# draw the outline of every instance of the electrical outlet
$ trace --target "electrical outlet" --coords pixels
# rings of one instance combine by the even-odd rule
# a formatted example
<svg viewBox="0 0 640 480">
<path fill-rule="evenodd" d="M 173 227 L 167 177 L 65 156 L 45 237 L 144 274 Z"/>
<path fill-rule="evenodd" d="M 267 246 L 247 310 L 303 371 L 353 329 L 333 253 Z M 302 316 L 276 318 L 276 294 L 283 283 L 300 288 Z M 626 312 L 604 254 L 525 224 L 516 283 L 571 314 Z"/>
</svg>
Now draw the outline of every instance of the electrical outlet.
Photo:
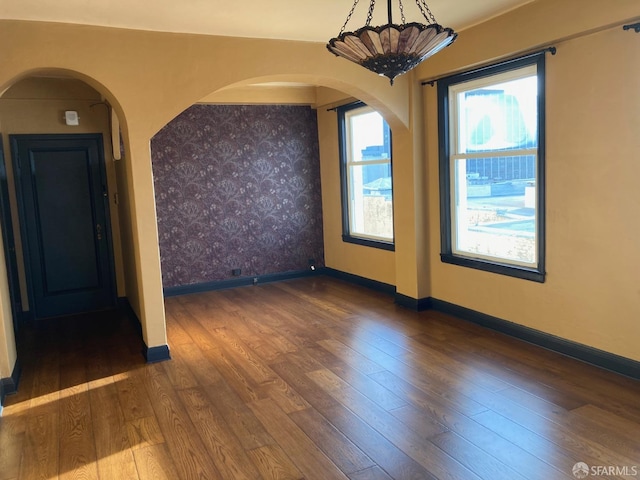
<svg viewBox="0 0 640 480">
<path fill-rule="evenodd" d="M 253 280 L 253 285 L 257 285 L 258 281 L 258 277 L 254 277 Z"/>
</svg>

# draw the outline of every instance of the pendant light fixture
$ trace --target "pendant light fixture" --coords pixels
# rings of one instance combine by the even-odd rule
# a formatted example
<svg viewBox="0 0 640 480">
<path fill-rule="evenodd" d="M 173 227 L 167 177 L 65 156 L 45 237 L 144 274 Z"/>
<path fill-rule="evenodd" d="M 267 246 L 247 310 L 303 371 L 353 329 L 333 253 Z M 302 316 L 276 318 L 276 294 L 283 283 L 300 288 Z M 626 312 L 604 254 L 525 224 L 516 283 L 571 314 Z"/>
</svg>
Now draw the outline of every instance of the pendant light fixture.
<svg viewBox="0 0 640 480">
<path fill-rule="evenodd" d="M 457 35 L 451 28 L 445 28 L 438 24 L 428 6 L 424 0 L 416 0 L 417 5 L 427 24 L 415 22 L 406 23 L 402 0 L 397 0 L 402 24 L 393 24 L 392 13 L 392 0 L 387 0 L 387 24 L 375 27 L 370 26 L 375 6 L 375 0 L 371 0 L 365 25 L 352 32 L 345 32 L 346 26 L 353 14 L 359 0 L 355 0 L 346 20 L 337 37 L 330 39 L 327 45 L 328 50 L 336 55 L 358 64 L 378 74 L 388 77 L 392 86 L 395 77 L 411 70 L 423 61 L 449 45 L 456 39 Z"/>
</svg>

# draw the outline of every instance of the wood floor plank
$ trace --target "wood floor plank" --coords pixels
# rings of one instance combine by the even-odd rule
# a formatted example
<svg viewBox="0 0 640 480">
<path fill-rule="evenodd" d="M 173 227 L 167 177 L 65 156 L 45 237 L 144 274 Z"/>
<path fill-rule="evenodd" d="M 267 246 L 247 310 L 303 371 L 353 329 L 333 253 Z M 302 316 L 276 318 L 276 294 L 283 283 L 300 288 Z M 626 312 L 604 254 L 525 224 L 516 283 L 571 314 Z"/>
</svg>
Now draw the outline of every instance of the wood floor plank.
<svg viewBox="0 0 640 480">
<path fill-rule="evenodd" d="M 167 449 L 172 459 L 179 478 L 207 478 L 218 479 L 222 478 L 215 466 L 204 445 L 197 435 L 192 435 L 196 430 L 183 406 L 164 373 L 161 364 L 154 364 L 145 369 L 145 386 L 150 398 L 154 398 L 153 409 L 159 425 L 166 442 Z"/>
<path fill-rule="evenodd" d="M 631 459 L 620 453 L 602 446 L 593 435 L 584 435 L 574 430 L 569 426 L 561 425 L 554 421 L 541 416 L 515 403 L 503 398 L 487 397 L 480 399 L 492 410 L 558 445 L 574 452 L 578 458 L 590 457 L 596 460 L 597 464 L 610 465 L 625 465 L 634 464 L 635 459 Z"/>
<path fill-rule="evenodd" d="M 459 461 L 482 478 L 486 478 L 494 480 L 524 480 L 524 477 L 514 470 L 505 465 L 489 455 L 454 432 L 446 432 L 432 439 L 433 442 L 452 457 Z"/>
<path fill-rule="evenodd" d="M 211 403 L 223 416 L 225 420 L 234 432 L 243 446 L 245 450 L 251 450 L 273 444 L 274 440 L 256 417 L 252 411 L 239 396 L 224 380 L 216 384 L 203 387 Z"/>
<path fill-rule="evenodd" d="M 407 404 L 405 400 L 396 395 L 390 390 L 376 382 L 370 377 L 350 368 L 340 367 L 334 367 L 330 370 L 347 383 L 381 407 L 386 410 L 390 410 L 398 408 Z"/>
<path fill-rule="evenodd" d="M 118 380 L 115 384 L 118 394 L 118 399 L 120 406 L 127 421 L 132 421 L 154 415 L 152 404 L 147 392 L 144 387 L 144 370 L 140 368 L 135 368 L 119 376 Z"/>
<path fill-rule="evenodd" d="M 339 403 L 335 399 L 314 382 L 306 375 L 307 369 L 298 362 L 295 357 L 287 356 L 291 360 L 271 365 L 271 367 L 286 383 L 290 385 L 313 407 L 321 412 L 337 405 Z M 319 365 L 315 365 L 316 361 L 313 364 L 315 371 Z"/>
<path fill-rule="evenodd" d="M 361 470 L 361 471 L 350 474 L 349 477 L 350 480 L 392 480 L 392 478 L 380 468 L 378 466 L 374 466 L 365 470 Z"/>
<path fill-rule="evenodd" d="M 202 351 L 207 360 L 213 364 L 216 369 L 220 372 L 224 382 L 231 386 L 237 395 L 241 397 L 242 401 L 249 402 L 266 397 L 266 393 L 262 390 L 260 385 L 255 382 L 237 362 L 235 356 L 230 354 L 225 350 L 221 349 L 217 346 L 209 348 Z"/>
<path fill-rule="evenodd" d="M 330 458 L 344 473 L 349 474 L 354 473 L 375 466 L 374 462 L 370 459 L 326 419 L 314 409 L 308 409 L 299 411 L 289 415 L 289 416 L 308 437 L 317 445 L 322 449 L 326 456 Z"/>
<path fill-rule="evenodd" d="M 166 322 L 167 336 L 171 338 L 171 342 L 173 346 L 179 346 L 193 343 L 192 339 L 187 332 L 174 317 L 172 305 L 169 303 L 165 303 L 165 312 Z"/>
<path fill-rule="evenodd" d="M 0 458 L 0 480 L 6 480 L 18 477 L 20 470 L 20 465 L 25 437 L 26 420 L 23 416 L 15 414 L 10 415 L 6 415 L 0 418 Z"/>
<path fill-rule="evenodd" d="M 198 381 L 195 375 L 191 373 L 191 370 L 188 363 L 182 355 L 181 352 L 190 348 L 186 347 L 178 350 L 173 356 L 171 362 L 162 362 L 162 367 L 165 374 L 175 389 L 186 389 L 198 386 Z"/>
<path fill-rule="evenodd" d="M 435 475 L 404 451 L 358 416 L 342 405 L 338 404 L 322 412 L 325 417 L 331 419 L 331 423 L 337 428 L 390 476 L 395 479 L 412 480 L 425 480 L 436 479 Z M 465 473 L 459 477 L 467 480 L 479 480 L 477 476 L 462 467 Z M 462 473 L 457 469 L 453 469 L 453 475 Z M 420 446 L 423 446 L 424 442 L 420 442 Z M 447 468 L 446 464 L 443 468 Z"/>
<path fill-rule="evenodd" d="M 30 413 L 26 427 L 22 457 L 20 467 L 20 479 L 58 479 L 60 452 L 59 440 L 61 428 L 58 413 L 58 405 L 54 403 L 34 408 Z"/>
<path fill-rule="evenodd" d="M 126 429 L 128 441 L 130 448 L 134 450 L 163 443 L 165 443 L 164 437 L 159 426 L 155 415 L 129 421 L 126 422 Z"/>
<path fill-rule="evenodd" d="M 273 382 L 275 380 L 275 376 L 265 363 L 255 354 L 251 350 L 236 334 L 229 329 L 224 328 L 217 328 L 211 332 L 215 336 L 216 345 L 230 357 L 236 365 L 244 371 L 247 376 L 257 385 Z"/>
<path fill-rule="evenodd" d="M 119 404 L 117 391 L 111 376 L 89 383 L 89 397 L 92 427 L 96 451 L 99 478 L 137 478 L 137 472 L 127 429 L 127 424 Z"/>
<path fill-rule="evenodd" d="M 455 479 L 458 472 L 464 470 L 459 463 L 436 448 L 428 441 L 422 440 L 420 436 L 408 429 L 392 415 L 376 405 L 328 370 L 320 370 L 306 374 L 325 389 L 344 406 L 353 412 L 388 439 L 405 453 L 426 468 L 433 474 L 439 478 L 448 478 Z"/>
<path fill-rule="evenodd" d="M 275 330 L 259 322 L 252 321 L 251 318 L 238 312 L 234 312 L 226 317 L 225 327 L 234 331 L 243 341 L 249 348 L 253 352 L 263 360 L 267 364 L 277 361 L 281 355 L 293 352 L 297 350 L 297 346 L 289 341 Z"/>
<path fill-rule="evenodd" d="M 354 368 L 334 353 L 322 347 L 323 348 L 306 348 L 301 352 L 309 357 L 312 366 L 309 371 L 321 369 L 324 366 L 328 366 L 330 370 L 359 391 L 385 409 L 394 409 L 407 403 L 388 389 L 373 380 L 359 369 Z M 380 371 L 377 367 L 374 371 Z"/>
<path fill-rule="evenodd" d="M 138 449 L 133 452 L 136 464 L 139 480 L 172 480 L 181 478 L 178 473 L 172 460 L 164 444 L 151 445 Z"/>
<path fill-rule="evenodd" d="M 334 320 L 334 324 L 333 328 L 339 328 L 343 339 L 346 336 L 354 339 L 356 338 L 374 347 L 379 351 L 385 354 L 393 357 L 409 353 L 405 345 L 400 345 L 389 340 L 366 329 L 360 327 L 361 316 L 353 316 L 343 320 L 339 319 Z M 354 344 L 359 345 L 360 341 Z M 377 356 L 377 351 L 374 355 Z"/>
<path fill-rule="evenodd" d="M 485 411 L 487 407 L 479 402 L 471 396 L 464 395 L 455 391 L 451 391 L 435 382 L 430 384 L 426 378 L 411 376 L 411 382 L 402 379 L 390 372 L 386 371 L 370 375 L 374 380 L 394 392 L 401 398 L 407 399 L 407 401 L 433 415 L 435 419 L 446 426 L 449 426 L 450 422 L 447 418 L 451 417 L 455 418 L 458 414 L 473 415 Z M 483 390 L 473 388 L 473 392 Z"/>
<path fill-rule="evenodd" d="M 274 438 L 283 449 L 289 453 L 291 459 L 308 480 L 347 479 L 346 475 L 323 453 L 321 449 L 310 440 L 285 413 L 281 411 L 273 401 L 268 399 L 251 402 L 249 406 L 262 423 L 271 433 Z"/>
<path fill-rule="evenodd" d="M 407 428 L 413 431 L 425 439 L 429 439 L 437 435 L 448 431 L 449 429 L 434 419 L 433 417 L 422 410 L 412 405 L 406 405 L 389 411 L 389 413 L 399 420 L 404 423 Z"/>
<path fill-rule="evenodd" d="M 580 375 L 582 381 L 577 381 L 566 374 L 566 368 L 558 367 L 560 355 L 543 362 L 539 357 L 537 361 L 532 361 L 535 357 L 526 350 L 522 356 L 517 358 L 518 350 L 515 346 L 502 347 L 503 343 L 497 343 L 497 348 L 493 350 L 484 349 L 481 355 L 494 359 L 499 358 L 503 363 L 508 364 L 510 369 L 515 370 L 521 375 L 537 379 L 543 377 L 545 383 L 556 389 L 561 389 L 579 396 L 584 400 L 584 404 L 589 403 L 605 407 L 610 411 L 620 413 L 640 423 L 640 403 L 636 401 L 640 392 L 635 389 L 624 388 L 618 389 L 612 381 L 603 386 L 603 390 L 597 389 L 592 389 L 587 386 L 591 379 L 587 376 Z M 477 339 L 476 343 L 485 342 L 486 345 L 486 339 Z M 505 341 L 501 336 L 500 341 Z"/>
<path fill-rule="evenodd" d="M 455 348 L 451 348 L 453 343 L 436 340 L 430 335 L 423 334 L 411 338 L 419 338 L 418 343 L 412 342 L 409 347 L 412 351 L 406 354 L 395 357 L 404 363 L 423 370 L 428 370 L 430 375 L 441 379 L 449 377 L 461 378 L 470 384 L 492 391 L 500 391 L 513 385 L 500 378 L 478 368 L 472 363 L 458 360 L 455 355 Z M 428 346 L 425 341 L 425 336 L 429 338 Z"/>
<path fill-rule="evenodd" d="M 69 377 L 69 383 L 62 381 L 61 384 L 78 384 L 67 388 L 63 391 L 59 403 L 58 415 L 60 427 L 59 441 L 60 445 L 60 462 L 59 466 L 60 478 L 71 478 L 98 479 L 97 460 L 91 417 L 90 401 L 87 383 L 80 383 L 85 376 L 74 369 L 68 369 L 61 372 L 73 372 Z"/>
<path fill-rule="evenodd" d="M 591 425 L 592 430 L 602 432 L 597 438 L 606 437 L 617 443 L 610 446 L 617 448 L 617 444 L 627 444 L 632 451 L 628 454 L 634 458 L 640 458 L 640 424 L 596 406 L 592 405 L 586 405 L 569 412 L 567 420 L 572 426 L 575 421 L 582 421 Z"/>
<path fill-rule="evenodd" d="M 267 384 L 262 387 L 269 397 L 286 413 L 290 413 L 306 409 L 311 405 L 294 389 L 289 384 L 278 377 L 274 381 Z"/>
<path fill-rule="evenodd" d="M 206 395 L 202 389 L 192 388 L 178 392 L 191 418 L 196 430 L 199 434 L 222 477 L 240 480 L 254 480 L 259 479 L 260 475 L 251 462 L 236 436 L 230 429 L 220 414 L 210 404 Z"/>
<path fill-rule="evenodd" d="M 333 339 L 327 339 L 316 342 L 322 347 L 342 360 L 348 365 L 366 375 L 386 370 L 383 367 L 352 349 L 346 345 Z"/>
<path fill-rule="evenodd" d="M 297 468 L 281 448 L 276 444 L 272 445 L 268 445 L 248 451 L 248 454 L 251 458 L 254 464 L 260 472 L 264 480 L 304 480 L 304 476 Z"/>
<path fill-rule="evenodd" d="M 513 387 L 501 390 L 497 395 L 497 397 L 506 399 L 532 411 L 546 418 L 552 419 L 560 415 L 565 415 L 568 411 L 562 407 L 551 402 L 546 399 L 536 396 L 525 390 Z"/>
<path fill-rule="evenodd" d="M 192 343 L 188 343 L 172 350 L 172 359 L 180 359 L 189 370 L 191 376 L 195 381 L 195 386 L 212 385 L 222 380 L 222 376 L 213 362 L 201 351 L 199 346 Z"/>
<path fill-rule="evenodd" d="M 170 312 L 172 321 L 174 321 L 188 334 L 191 339 L 192 343 L 194 343 L 203 350 L 209 347 L 214 348 L 216 344 L 212 342 L 212 338 L 209 330 L 203 326 L 205 319 L 198 319 L 193 315 L 182 305 L 175 305 L 169 310 Z"/>
<path fill-rule="evenodd" d="M 599 464 L 598 460 L 581 452 L 577 453 L 554 443 L 513 421 L 493 411 L 486 411 L 474 416 L 473 420 L 496 433 L 511 443 L 518 446 L 553 467 L 564 475 L 570 474 L 574 464 L 580 461 L 590 464 Z"/>
<path fill-rule="evenodd" d="M 597 444 L 618 455 L 622 455 L 632 462 L 640 459 L 640 425 L 634 421 L 628 420 L 624 429 L 620 430 L 609 423 L 610 419 L 609 416 L 599 417 L 595 411 L 593 417 L 582 414 L 583 411 L 592 412 L 592 410 L 584 410 L 575 414 L 576 411 L 565 414 L 559 414 L 554 417 L 554 421 L 568 431 L 573 432 L 582 437 L 591 439 Z"/>
<path fill-rule="evenodd" d="M 452 357 L 463 363 L 474 365 L 474 369 L 476 370 L 501 379 L 513 387 L 519 388 L 568 410 L 579 407 L 586 404 L 586 400 L 573 392 L 566 391 L 560 388 L 554 388 L 544 383 L 539 381 L 537 377 L 531 377 L 527 375 L 523 375 L 510 369 L 510 364 L 505 364 L 502 362 L 489 359 L 481 355 L 469 351 L 465 351 L 464 346 L 460 346 L 453 350 L 449 350 L 449 346 L 445 348 Z"/>
</svg>

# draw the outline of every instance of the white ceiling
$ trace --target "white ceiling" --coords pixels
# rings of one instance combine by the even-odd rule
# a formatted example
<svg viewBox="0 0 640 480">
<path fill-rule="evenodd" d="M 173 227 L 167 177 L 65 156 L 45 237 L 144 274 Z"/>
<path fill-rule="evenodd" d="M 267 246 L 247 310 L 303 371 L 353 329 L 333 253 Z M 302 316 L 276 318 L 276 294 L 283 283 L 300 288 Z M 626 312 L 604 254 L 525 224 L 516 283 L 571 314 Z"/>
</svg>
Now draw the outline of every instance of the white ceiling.
<svg viewBox="0 0 640 480">
<path fill-rule="evenodd" d="M 330 38 L 337 35 L 352 5 L 352 0 L 145 0 L 0 0 L 0 19 L 34 20 L 106 26 L 145 30 L 250 37 L 326 42 Z M 458 31 L 535 0 L 430 0 L 429 5 L 438 23 Z M 363 26 L 369 1 L 361 0 L 346 30 L 353 30 Z M 407 21 L 419 21 L 421 17 L 414 0 L 403 0 Z M 386 24 L 386 2 L 379 0 L 376 9 L 373 24 Z M 394 13 L 394 23 L 400 23 L 399 14 Z M 397 7 L 397 0 L 392 3 Z"/>
</svg>

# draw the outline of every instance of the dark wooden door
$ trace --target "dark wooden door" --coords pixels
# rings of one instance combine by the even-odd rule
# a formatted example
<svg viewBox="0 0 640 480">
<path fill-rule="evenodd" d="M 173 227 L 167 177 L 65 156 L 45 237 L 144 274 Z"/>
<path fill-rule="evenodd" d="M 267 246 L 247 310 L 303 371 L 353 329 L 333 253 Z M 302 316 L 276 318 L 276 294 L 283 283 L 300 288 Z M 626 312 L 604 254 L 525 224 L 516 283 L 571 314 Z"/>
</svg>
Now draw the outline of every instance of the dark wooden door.
<svg viewBox="0 0 640 480">
<path fill-rule="evenodd" d="M 8 183 L 4 155 L 2 138 L 0 136 L 0 212 L 2 224 L 2 238 L 5 255 L 5 261 L 6 265 L 14 329 L 17 334 L 19 327 L 19 317 L 22 311 L 16 255 L 15 244 L 8 189 Z"/>
<path fill-rule="evenodd" d="M 36 319 L 111 308 L 115 306 L 115 299 L 106 182 L 104 176 L 104 159 L 101 135 L 11 135 L 16 178 L 16 184 L 29 288 L 30 310 Z"/>
</svg>

